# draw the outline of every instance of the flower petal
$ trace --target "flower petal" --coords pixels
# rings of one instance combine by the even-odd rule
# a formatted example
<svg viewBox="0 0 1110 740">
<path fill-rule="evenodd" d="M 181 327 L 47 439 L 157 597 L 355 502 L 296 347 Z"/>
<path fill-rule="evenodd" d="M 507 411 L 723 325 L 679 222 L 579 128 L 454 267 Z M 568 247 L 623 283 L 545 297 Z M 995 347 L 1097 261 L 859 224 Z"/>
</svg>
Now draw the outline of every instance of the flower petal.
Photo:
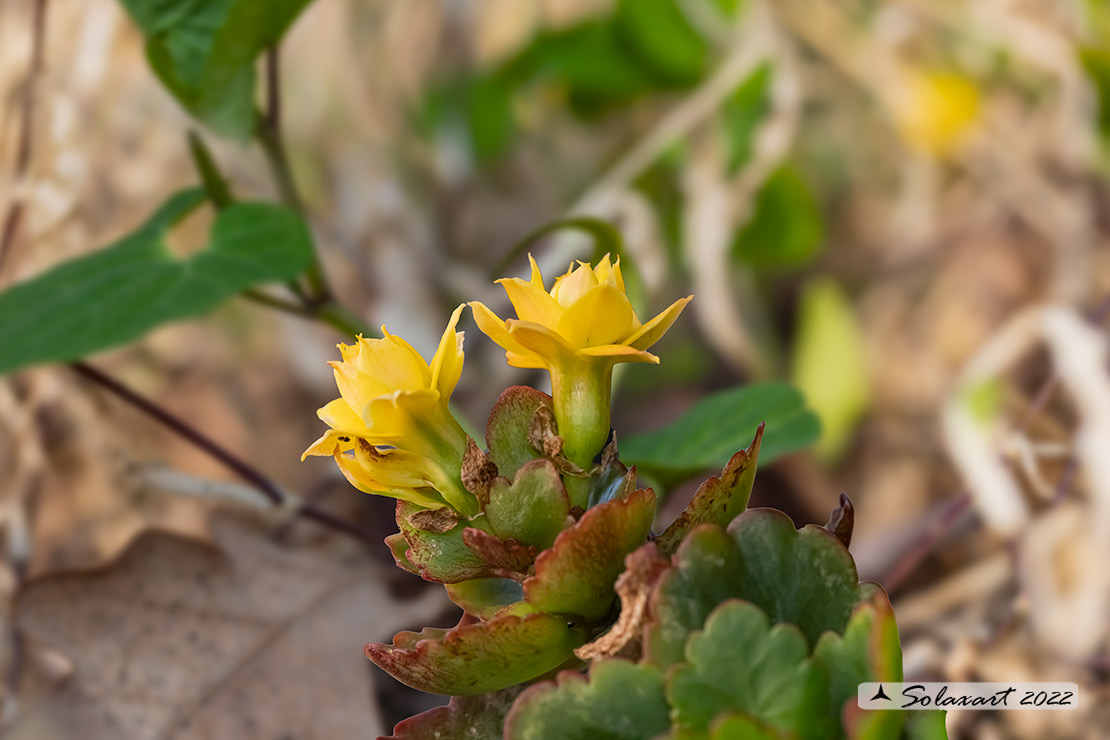
<svg viewBox="0 0 1110 740">
<path fill-rule="evenodd" d="M 504 288 L 520 319 L 554 327 L 562 314 L 563 310 L 555 299 L 543 289 L 542 282 L 540 285 L 517 278 L 508 278 L 496 281 Z"/>
<path fill-rule="evenodd" d="M 643 350 L 638 350 L 626 345 L 610 344 L 580 349 L 578 353 L 591 356 L 611 358 L 615 362 L 630 362 L 659 364 L 659 358 L 655 355 Z"/>
<path fill-rule="evenodd" d="M 442 507 L 445 503 L 429 489 L 401 488 L 391 488 L 376 477 L 371 470 L 363 466 L 356 458 L 337 452 L 334 457 L 339 468 L 351 485 L 363 492 L 378 495 L 382 495 L 407 501 L 428 508 Z"/>
<path fill-rule="evenodd" d="M 567 308 L 580 298 L 586 291 L 598 285 L 597 278 L 592 267 L 587 263 L 580 263 L 577 269 L 572 265 L 566 274 L 557 278 L 551 292 L 552 296 L 562 308 Z"/>
<path fill-rule="evenodd" d="M 349 432 L 360 432 L 365 426 L 360 416 L 354 412 L 348 403 L 342 398 L 337 398 L 317 410 L 317 416 L 333 429 Z"/>
<path fill-rule="evenodd" d="M 397 391 L 390 395 L 371 399 L 363 411 L 363 418 L 366 428 L 362 435 L 373 444 L 391 444 L 414 434 L 413 419 L 426 419 L 433 413 L 435 405 L 440 402 L 440 395 L 438 391 L 427 389 L 414 391 Z"/>
<path fill-rule="evenodd" d="M 506 322 L 511 339 L 524 350 L 519 354 L 529 354 L 537 356 L 543 363 L 543 367 L 561 366 L 574 360 L 575 348 L 571 345 L 553 329 L 531 322 L 511 319 Z"/>
<path fill-rule="evenodd" d="M 669 329 L 682 312 L 686 305 L 692 300 L 693 295 L 677 300 L 661 313 L 646 323 L 623 340 L 622 343 L 638 349 L 646 349 L 658 341 Z"/>
<path fill-rule="evenodd" d="M 461 315 L 464 305 L 459 305 L 452 314 L 449 322 L 443 334 L 431 364 L 431 388 L 438 391 L 441 397 L 445 401 L 449 399 L 460 378 L 464 359 L 463 344 L 464 332 L 456 332 L 455 328 Z"/>
<path fill-rule="evenodd" d="M 626 295 L 612 284 L 602 284 L 590 289 L 566 309 L 556 328 L 559 334 L 575 348 L 612 344 L 633 330 L 634 313 Z"/>
<path fill-rule="evenodd" d="M 510 334 L 506 321 L 500 318 L 481 302 L 474 301 L 468 304 L 472 311 L 473 318 L 481 331 L 509 353 L 514 353 L 518 355 L 527 355 L 532 354 L 515 340 Z"/>
<path fill-rule="evenodd" d="M 355 443 L 350 435 L 336 429 L 329 429 L 307 449 L 302 454 L 302 462 L 309 456 L 331 456 L 352 449 Z"/>
</svg>

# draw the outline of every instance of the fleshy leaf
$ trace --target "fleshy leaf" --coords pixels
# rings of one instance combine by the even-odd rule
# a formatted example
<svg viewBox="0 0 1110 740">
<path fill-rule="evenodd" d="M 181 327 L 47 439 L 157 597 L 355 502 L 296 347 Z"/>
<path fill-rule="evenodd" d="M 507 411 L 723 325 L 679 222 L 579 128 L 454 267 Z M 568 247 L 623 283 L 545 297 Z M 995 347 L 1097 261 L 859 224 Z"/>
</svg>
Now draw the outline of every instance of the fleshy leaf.
<svg viewBox="0 0 1110 740">
<path fill-rule="evenodd" d="M 820 431 L 819 420 L 806 406 L 803 396 L 791 384 L 775 382 L 752 384 L 707 396 L 674 422 L 659 429 L 621 438 L 621 456 L 623 461 L 653 475 L 681 476 L 722 468 L 738 448 L 748 443 L 762 422 L 766 422 L 766 433 L 762 441 L 760 454 L 764 465 L 787 453 L 803 448 L 816 440 Z"/>
<path fill-rule="evenodd" d="M 548 682 L 531 687 L 521 695 L 505 720 L 506 740 L 640 740 L 654 737 L 668 730 L 670 726 L 662 676 L 659 670 L 647 664 L 636 665 L 620 659 L 609 659 L 597 663 L 591 668 L 588 681 L 579 674 L 567 671 L 560 674 L 556 684 Z"/>
<path fill-rule="evenodd" d="M 707 524 L 695 528 L 685 539 L 673 557 L 676 568 L 664 574 L 653 591 L 648 603 L 648 622 L 644 631 L 644 653 L 646 658 L 662 669 L 683 661 L 686 641 L 692 631 L 701 629 L 707 617 L 721 602 L 737 596 L 742 591 L 740 556 L 734 542 L 722 528 Z"/>
<path fill-rule="evenodd" d="M 395 635 L 393 646 L 374 642 L 366 645 L 364 652 L 374 663 L 403 683 L 419 690 L 446 695 L 472 695 L 496 691 L 536 678 L 557 668 L 573 658 L 573 649 L 584 642 L 584 631 L 570 627 L 564 619 L 548 614 L 535 613 L 524 616 L 500 616 L 489 621 L 459 626 L 451 630 L 425 629 L 420 633 L 402 632 Z"/>
<path fill-rule="evenodd" d="M 540 611 L 598 619 L 609 612 L 615 597 L 614 584 L 623 567 L 625 556 L 643 544 L 652 522 L 655 510 L 655 496 L 650 488 L 633 492 L 623 499 L 614 500 L 589 509 L 576 524 L 559 535 L 551 548 L 541 553 L 536 559 L 535 575 L 524 581 L 525 600 Z"/>
<path fill-rule="evenodd" d="M 566 491 L 557 470 L 549 460 L 543 459 L 526 463 L 518 470 L 512 484 L 505 478 L 496 478 L 489 489 L 489 500 L 484 509 L 491 527 L 500 537 L 511 537 L 522 543 L 544 549 L 549 548 L 558 534 L 574 521 L 568 519 L 570 506 Z"/>
<path fill-rule="evenodd" d="M 772 509 L 753 509 L 742 514 L 729 525 L 728 532 L 741 553 L 741 567 L 737 576 L 743 585 L 737 596 L 758 605 L 774 622 L 785 622 L 798 625 L 812 647 L 826 629 L 842 634 L 856 604 L 865 599 L 871 588 L 861 588 L 854 560 L 834 534 L 812 524 L 797 531 L 787 515 Z"/>
<path fill-rule="evenodd" d="M 277 204 L 244 202 L 231 205 L 216 215 L 206 247 L 185 258 L 171 252 L 165 238 L 174 225 L 204 202 L 203 191 L 192 189 L 176 193 L 138 229 L 111 245 L 80 258 L 69 260 L 38 276 L 0 292 L 0 374 L 38 363 L 70 361 L 130 342 L 163 324 L 204 315 L 221 303 L 256 285 L 297 278 L 312 261 L 312 240 L 304 220 L 295 212 Z"/>
<path fill-rule="evenodd" d="M 423 507 L 399 500 L 396 511 L 396 520 L 401 533 L 409 546 L 404 555 L 405 559 L 423 579 L 435 582 L 452 583 L 478 578 L 491 577 L 496 575 L 487 563 L 465 544 L 463 534 L 468 525 L 475 525 L 475 521 L 467 522 L 461 521 L 451 530 L 441 533 L 423 530 L 411 524 L 410 517 L 417 512 L 424 511 Z M 397 541 L 387 539 L 396 559 L 399 548 Z M 398 565 L 409 570 L 399 558 Z"/>
<path fill-rule="evenodd" d="M 447 705 L 434 708 L 405 720 L 396 725 L 393 735 L 379 740 L 445 740 L 449 738 L 472 740 L 502 740 L 504 720 L 514 701 L 521 691 L 522 687 L 513 687 L 499 692 L 470 696 L 455 696 Z"/>
<path fill-rule="evenodd" d="M 917 711 L 909 712 L 910 717 L 906 718 L 906 734 L 910 740 L 949 740 L 946 728 L 946 712 L 938 710 L 930 710 L 928 711 Z"/>
<path fill-rule="evenodd" d="M 658 740 L 793 740 L 796 736 L 781 732 L 747 715 L 740 713 L 727 713 L 716 718 L 708 731 L 700 731 L 675 729 L 672 734 Z"/>
<path fill-rule="evenodd" d="M 720 476 L 711 477 L 700 486 L 685 510 L 660 536 L 656 542 L 661 551 L 668 554 L 674 552 L 685 535 L 696 525 L 707 522 L 725 527 L 747 507 L 755 477 L 760 445 L 765 425 L 760 424 L 749 447 L 734 454 L 722 471 Z"/>
<path fill-rule="evenodd" d="M 421 570 L 408 559 L 407 552 L 409 548 L 409 544 L 404 535 L 399 532 L 388 536 L 384 540 L 390 551 L 398 567 L 414 575 L 421 575 Z"/>
<path fill-rule="evenodd" d="M 512 579 L 504 578 L 481 578 L 445 585 L 449 598 L 467 613 L 487 620 L 504 607 L 522 600 L 523 592 L 520 584 Z"/>
<path fill-rule="evenodd" d="M 896 711 L 868 711 L 859 709 L 856 699 L 858 685 L 863 682 L 876 681 L 898 682 L 902 680 L 902 658 L 897 628 L 892 610 L 884 592 L 878 591 L 871 601 L 860 605 L 853 614 L 843 635 L 827 632 L 821 637 L 814 651 L 815 659 L 824 665 L 830 678 L 829 686 L 831 706 L 841 717 L 848 737 L 863 740 L 893 740 L 900 736 L 905 713 Z"/>
<path fill-rule="evenodd" d="M 739 711 L 778 729 L 795 733 L 802 738 L 824 740 L 828 737 L 828 680 L 823 668 L 808 657 L 809 648 L 803 635 L 792 625 L 772 625 L 766 615 L 753 604 L 729 600 L 717 608 L 706 621 L 704 631 L 692 633 L 686 648 L 687 664 L 678 666 L 668 673 L 667 697 L 674 709 L 673 718 L 677 725 L 696 730 L 706 729 L 722 712 Z"/>
<path fill-rule="evenodd" d="M 528 442 L 528 434 L 533 415 L 542 406 L 551 411 L 552 405 L 550 396 L 528 386 L 512 386 L 502 392 L 491 412 L 486 431 L 488 454 L 501 475 L 509 479 L 514 479 L 519 469 L 527 463 L 541 458 L 541 454 Z"/>
<path fill-rule="evenodd" d="M 600 468 L 590 481 L 590 488 L 588 500 L 588 508 L 608 501 L 624 497 L 636 489 L 636 468 L 628 469 L 618 458 L 615 440 L 603 452 Z"/>
</svg>

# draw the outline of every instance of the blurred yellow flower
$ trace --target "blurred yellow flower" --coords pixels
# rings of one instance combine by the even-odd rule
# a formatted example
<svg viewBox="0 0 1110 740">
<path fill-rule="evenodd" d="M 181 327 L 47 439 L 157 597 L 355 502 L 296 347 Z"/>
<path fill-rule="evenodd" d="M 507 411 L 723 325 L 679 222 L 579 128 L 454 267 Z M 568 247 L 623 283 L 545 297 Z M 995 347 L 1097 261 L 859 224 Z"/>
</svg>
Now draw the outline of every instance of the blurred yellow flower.
<svg viewBox="0 0 1110 740">
<path fill-rule="evenodd" d="M 659 363 L 658 357 L 645 350 L 661 338 L 678 317 L 692 296 L 678 300 L 646 324 L 642 324 L 636 315 L 627 296 L 618 258 L 614 264 L 607 253 L 595 268 L 582 261 L 556 280 L 550 292 L 545 289 L 542 275 L 534 259 L 530 255 L 531 279 L 510 278 L 500 280 L 519 318 L 503 320 L 480 302 L 469 303 L 479 328 L 505 349 L 508 364 L 521 368 L 563 368 L 585 359 L 604 358 L 608 363 L 631 362 Z"/>
<path fill-rule="evenodd" d="M 503 320 L 480 302 L 469 303 L 478 327 L 505 350 L 508 364 L 522 368 L 545 368 L 550 372 L 555 415 L 567 458 L 584 468 L 588 468 L 608 436 L 611 377 L 614 365 L 623 362 L 659 363 L 658 357 L 646 351 L 669 330 L 692 296 L 678 300 L 645 324 L 640 322 L 627 296 L 618 258 L 614 263 L 608 254 L 594 267 L 582 261 L 556 280 L 549 293 L 538 266 L 530 255 L 531 279 L 499 279 L 516 311 L 518 317 Z"/>
<path fill-rule="evenodd" d="M 467 436 L 448 408 L 449 399 L 460 377 L 463 361 L 463 333 L 454 331 L 464 306 L 459 306 L 453 313 L 430 365 L 409 343 L 382 328 L 384 339 L 358 338 L 355 345 L 338 344 L 343 360 L 330 363 L 341 396 L 318 410 L 317 415 L 331 428 L 301 455 L 334 456 L 342 472 L 355 487 L 366 492 L 382 494 L 428 506 L 442 506 L 445 502 L 463 513 L 474 513 L 474 498 L 459 483 L 459 470 Z"/>
<path fill-rule="evenodd" d="M 899 75 L 900 85 L 891 99 L 891 113 L 895 126 L 903 138 L 913 147 L 936 156 L 951 154 L 964 139 L 979 118 L 980 92 L 973 82 L 962 76 L 947 72 L 911 70 Z"/>
</svg>

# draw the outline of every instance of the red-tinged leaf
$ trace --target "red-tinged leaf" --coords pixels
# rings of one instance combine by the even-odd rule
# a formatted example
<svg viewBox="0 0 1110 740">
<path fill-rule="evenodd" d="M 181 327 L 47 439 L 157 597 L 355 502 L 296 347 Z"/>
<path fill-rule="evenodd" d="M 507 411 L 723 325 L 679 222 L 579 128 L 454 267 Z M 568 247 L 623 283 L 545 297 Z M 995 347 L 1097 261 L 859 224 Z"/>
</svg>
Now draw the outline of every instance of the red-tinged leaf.
<svg viewBox="0 0 1110 740">
<path fill-rule="evenodd" d="M 502 740 L 505 716 L 524 687 L 513 687 L 502 691 L 474 696 L 455 696 L 447 705 L 434 708 L 397 724 L 391 737 L 378 740 L 447 740 L 451 739 L 482 740 Z"/>
<path fill-rule="evenodd" d="M 402 632 L 395 635 L 393 646 L 374 642 L 366 645 L 364 652 L 373 662 L 401 682 L 419 690 L 444 695 L 472 695 L 496 691 L 534 679 L 557 668 L 573 658 L 573 650 L 585 641 L 585 630 L 570 627 L 566 620 L 551 614 L 537 613 L 524 616 L 500 616 L 489 621 L 460 626 L 450 630 L 426 629 L 420 633 Z"/>
<path fill-rule="evenodd" d="M 398 567 L 410 573 L 417 575 L 421 575 L 421 570 L 408 559 L 407 552 L 409 548 L 409 544 L 404 535 L 399 532 L 388 536 L 384 540 L 390 551 Z"/>
<path fill-rule="evenodd" d="M 498 575 L 509 577 L 526 574 L 536 558 L 536 551 L 534 547 L 522 544 L 512 539 L 502 539 L 497 536 L 476 528 L 465 528 L 463 532 L 463 543 Z"/>
<path fill-rule="evenodd" d="M 431 582 L 454 583 L 470 579 L 496 576 L 491 567 L 464 543 L 463 534 L 468 524 L 473 525 L 480 522 L 460 522 L 449 531 L 440 533 L 423 530 L 413 524 L 410 517 L 424 508 L 399 500 L 396 511 L 397 524 L 408 546 L 404 558 L 421 577 Z M 387 541 L 396 559 L 400 544 L 395 540 Z M 408 569 L 399 558 L 397 563 L 403 568 Z"/>
<path fill-rule="evenodd" d="M 570 506 L 566 491 L 556 468 L 548 459 L 527 462 L 517 472 L 511 484 L 508 479 L 500 477 L 494 480 L 489 491 L 489 500 L 485 507 L 485 512 L 492 530 L 502 537 L 516 539 L 522 543 L 544 549 L 550 547 L 557 535 L 574 521 L 569 514 Z"/>
<path fill-rule="evenodd" d="M 540 611 L 579 616 L 588 620 L 599 619 L 609 612 L 615 598 L 614 583 L 622 570 L 625 556 L 644 543 L 655 513 L 655 495 L 651 489 L 633 491 L 626 498 L 609 501 L 586 511 L 576 524 L 559 535 L 551 548 L 541 553 L 535 562 L 535 575 L 524 581 L 525 601 Z"/>
<path fill-rule="evenodd" d="M 709 523 L 724 527 L 746 509 L 755 477 L 759 451 L 765 425 L 760 424 L 749 447 L 734 454 L 724 468 L 720 476 L 710 477 L 699 487 L 687 508 L 660 536 L 655 542 L 661 551 L 667 554 L 673 553 L 686 534 L 698 524 Z"/>
<path fill-rule="evenodd" d="M 542 458 L 541 454 L 529 442 L 529 431 L 533 416 L 539 408 L 544 407 L 551 412 L 552 404 L 550 396 L 533 388 L 525 386 L 513 386 L 504 390 L 491 411 L 486 430 L 486 438 L 489 457 L 496 466 L 501 476 L 512 479 L 516 476 L 517 471 L 527 463 Z"/>
</svg>

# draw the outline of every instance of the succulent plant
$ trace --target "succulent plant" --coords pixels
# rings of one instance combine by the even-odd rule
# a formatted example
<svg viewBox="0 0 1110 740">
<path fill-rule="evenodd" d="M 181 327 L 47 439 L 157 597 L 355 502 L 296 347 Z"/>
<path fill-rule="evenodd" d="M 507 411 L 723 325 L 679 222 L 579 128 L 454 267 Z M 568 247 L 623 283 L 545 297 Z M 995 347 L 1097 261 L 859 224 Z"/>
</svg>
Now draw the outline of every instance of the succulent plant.
<svg viewBox="0 0 1110 740">
<path fill-rule="evenodd" d="M 828 525 L 797 528 L 785 514 L 771 509 L 748 509 L 764 428 L 696 491 L 687 509 L 657 536 L 652 531 L 658 501 L 651 488 L 638 488 L 636 469 L 624 466 L 609 424 L 610 373 L 617 361 L 658 362 L 647 350 L 674 323 L 689 298 L 642 325 L 625 296 L 619 261 L 606 257 L 595 267 L 582 263 L 557 280 L 549 293 L 534 261 L 532 279 L 503 281 L 520 317 L 503 322 L 481 304 L 472 304 L 479 327 L 505 348 L 510 365 L 549 369 L 555 397 L 521 385 L 504 390 L 490 414 L 483 445 L 466 436 L 447 405 L 462 368 L 462 333 L 456 333 L 457 309 L 430 364 L 400 338 L 364 339 L 342 348 L 343 362 L 333 363 L 341 396 L 319 412 L 331 428 L 305 454 L 332 455 L 356 488 L 397 498 L 397 533 L 386 539 L 399 567 L 441 584 L 465 614 L 457 627 L 397 633 L 391 644 L 370 643 L 364 651 L 375 664 L 410 687 L 453 697 L 450 703 L 398 724 L 395 739 L 460 738 L 523 740 L 713 740 L 945 738 L 943 713 L 859 710 L 855 688 L 863 681 L 901 681 L 903 661 L 890 601 L 878 585 L 860 582 L 851 554 L 852 504 L 843 496 Z"/>
</svg>

